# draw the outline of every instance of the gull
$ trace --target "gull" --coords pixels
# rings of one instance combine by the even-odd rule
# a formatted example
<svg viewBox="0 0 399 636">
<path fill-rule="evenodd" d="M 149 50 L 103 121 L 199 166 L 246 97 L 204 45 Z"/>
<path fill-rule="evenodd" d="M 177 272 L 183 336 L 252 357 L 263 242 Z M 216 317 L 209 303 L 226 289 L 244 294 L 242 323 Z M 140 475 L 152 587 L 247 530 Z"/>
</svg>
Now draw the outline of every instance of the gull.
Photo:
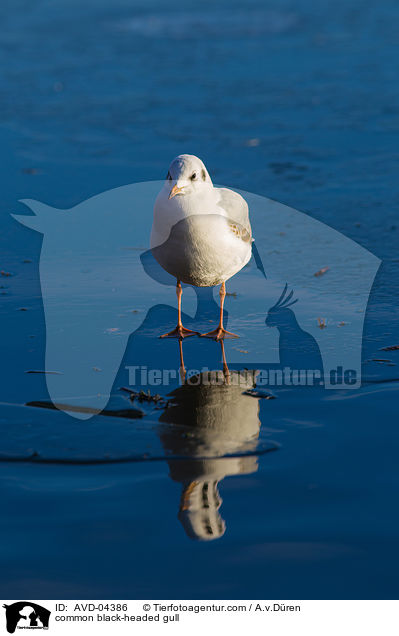
<svg viewBox="0 0 399 636">
<path fill-rule="evenodd" d="M 245 266 L 251 258 L 253 240 L 247 204 L 242 196 L 228 188 L 215 188 L 203 161 L 194 155 L 182 154 L 173 159 L 169 167 L 165 182 L 155 201 L 153 222 L 151 234 L 151 250 L 156 260 L 165 270 L 176 278 L 176 291 L 178 302 L 178 322 L 176 328 L 160 337 L 176 337 L 182 339 L 189 336 L 200 335 L 218 340 L 228 337 L 234 338 L 239 336 L 224 329 L 223 324 L 223 308 L 226 291 L 225 283 Z M 182 282 L 199 287 L 209 287 L 220 285 L 220 315 L 218 327 L 208 333 L 200 334 L 184 327 L 181 318 Z"/>
</svg>

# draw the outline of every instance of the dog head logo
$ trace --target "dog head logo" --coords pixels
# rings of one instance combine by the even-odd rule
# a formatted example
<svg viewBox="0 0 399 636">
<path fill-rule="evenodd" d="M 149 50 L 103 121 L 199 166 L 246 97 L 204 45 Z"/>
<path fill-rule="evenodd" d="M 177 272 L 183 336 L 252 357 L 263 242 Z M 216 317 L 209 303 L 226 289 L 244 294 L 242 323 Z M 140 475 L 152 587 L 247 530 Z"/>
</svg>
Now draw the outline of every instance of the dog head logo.
<svg viewBox="0 0 399 636">
<path fill-rule="evenodd" d="M 26 601 L 22 601 L 7 605 L 3 605 L 6 611 L 6 626 L 9 633 L 13 634 L 17 628 L 20 629 L 48 629 L 50 616 L 51 612 L 45 608 L 35 603 Z"/>
<path fill-rule="evenodd" d="M 169 284 L 163 284 L 145 270 L 139 257 L 149 248 L 154 202 L 164 182 L 156 181 L 128 185 L 102 193 L 67 210 L 59 210 L 36 201 L 23 200 L 35 215 L 13 215 L 20 223 L 43 234 L 40 262 L 40 277 L 46 325 L 46 380 L 50 398 L 57 407 L 80 419 L 86 419 L 105 408 L 130 335 L 142 325 L 148 312 L 155 306 L 174 304 L 174 295 Z M 363 323 L 369 295 L 380 261 L 361 246 L 324 224 L 294 209 L 254 194 L 241 192 L 249 206 L 253 234 L 256 244 L 255 267 L 244 268 L 233 280 L 237 299 L 244 298 L 227 304 L 230 331 L 237 332 L 245 324 L 248 348 L 231 347 L 228 361 L 241 365 L 283 362 L 284 353 L 295 346 L 297 334 L 315 353 L 317 368 L 324 367 L 325 388 L 355 388 L 360 386 Z M 298 301 L 292 308 L 277 303 L 287 283 Z M 335 371 L 338 367 L 350 371 L 351 384 L 337 386 Z M 78 403 L 89 402 L 91 409 L 85 413 L 69 410 L 64 406 Z M 160 335 L 154 326 L 151 339 Z M 134 351 L 128 361 L 134 365 Z M 284 322 L 287 316 L 291 319 L 290 326 Z M 267 274 L 267 279 L 262 273 L 262 266 Z"/>
</svg>

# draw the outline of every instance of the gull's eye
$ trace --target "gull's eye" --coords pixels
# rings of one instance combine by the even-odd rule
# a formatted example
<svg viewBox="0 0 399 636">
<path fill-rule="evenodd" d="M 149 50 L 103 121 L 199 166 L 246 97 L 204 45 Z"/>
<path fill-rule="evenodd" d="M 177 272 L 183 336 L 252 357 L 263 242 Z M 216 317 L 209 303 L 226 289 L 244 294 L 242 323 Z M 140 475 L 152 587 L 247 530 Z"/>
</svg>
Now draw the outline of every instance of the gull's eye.
<svg viewBox="0 0 399 636">
<path fill-rule="evenodd" d="M 169 171 L 167 175 L 167 180 L 171 181 L 172 179 L 172 177 Z"/>
<path fill-rule="evenodd" d="M 198 175 L 194 172 L 191 177 L 192 182 L 194 180 L 196 180 L 197 176 Z"/>
</svg>

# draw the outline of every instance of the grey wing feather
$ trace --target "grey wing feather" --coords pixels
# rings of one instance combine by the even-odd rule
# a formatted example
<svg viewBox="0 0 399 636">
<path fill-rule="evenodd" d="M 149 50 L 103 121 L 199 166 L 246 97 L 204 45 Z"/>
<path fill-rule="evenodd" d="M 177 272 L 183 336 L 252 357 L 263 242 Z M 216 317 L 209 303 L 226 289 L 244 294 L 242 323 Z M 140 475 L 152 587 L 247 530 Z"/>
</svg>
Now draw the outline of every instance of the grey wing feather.
<svg viewBox="0 0 399 636">
<path fill-rule="evenodd" d="M 243 197 L 237 193 L 227 188 L 216 188 L 220 196 L 218 203 L 226 212 L 229 219 L 243 227 L 250 236 L 252 237 L 251 227 L 249 219 L 248 205 Z"/>
</svg>

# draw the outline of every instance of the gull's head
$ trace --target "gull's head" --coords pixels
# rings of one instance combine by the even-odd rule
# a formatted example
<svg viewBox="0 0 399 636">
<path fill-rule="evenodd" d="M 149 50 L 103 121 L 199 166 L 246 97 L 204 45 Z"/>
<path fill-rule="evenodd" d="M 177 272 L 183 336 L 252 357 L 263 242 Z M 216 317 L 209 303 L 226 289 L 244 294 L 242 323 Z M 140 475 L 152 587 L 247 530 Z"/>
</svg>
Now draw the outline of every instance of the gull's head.
<svg viewBox="0 0 399 636">
<path fill-rule="evenodd" d="M 204 164 L 199 158 L 193 155 L 183 154 L 176 157 L 171 163 L 167 174 L 165 186 L 169 193 L 169 200 L 177 195 L 182 196 L 196 193 L 213 187 L 212 181 Z"/>
</svg>

